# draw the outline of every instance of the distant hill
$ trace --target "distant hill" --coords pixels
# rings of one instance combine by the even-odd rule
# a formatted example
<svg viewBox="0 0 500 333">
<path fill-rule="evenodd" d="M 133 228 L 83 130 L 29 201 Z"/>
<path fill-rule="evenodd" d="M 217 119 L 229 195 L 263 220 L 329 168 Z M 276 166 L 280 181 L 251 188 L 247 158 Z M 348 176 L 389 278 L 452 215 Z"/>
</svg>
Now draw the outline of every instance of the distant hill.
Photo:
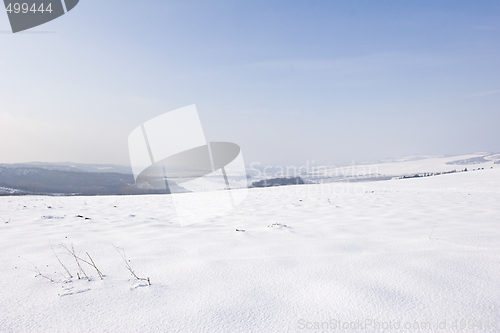
<svg viewBox="0 0 500 333">
<path fill-rule="evenodd" d="M 132 170 L 130 166 L 115 165 L 109 164 L 86 164 L 80 163 L 62 162 L 56 163 L 34 162 L 30 162 L 28 163 L 4 164 L 0 164 L 0 167 L 21 168 L 36 168 L 48 170 L 70 171 L 81 172 L 88 172 L 101 173 L 106 172 L 128 174 L 132 175 Z"/>
<path fill-rule="evenodd" d="M 489 162 L 490 161 L 484 158 L 486 157 L 481 156 L 480 157 L 476 157 L 462 160 L 458 160 L 445 163 L 447 164 L 450 165 L 467 165 L 480 164 Z"/>
<path fill-rule="evenodd" d="M 126 167 L 110 166 L 110 169 L 105 168 L 99 169 L 94 165 L 73 164 L 75 166 L 58 164 L 0 164 L 0 195 L 44 194 L 61 195 L 109 195 L 132 194 L 141 194 L 162 193 L 162 191 L 140 189 L 136 187 L 133 175 L 131 173 L 109 172 L 102 172 L 109 170 L 117 170 L 126 171 Z"/>
<path fill-rule="evenodd" d="M 262 187 L 337 182 L 353 182 L 387 180 L 393 178 L 410 178 L 423 175 L 439 175 L 468 169 L 472 171 L 487 168 L 492 168 L 500 163 L 500 154 L 483 152 L 456 156 L 435 156 L 431 157 L 417 156 L 395 159 L 391 162 L 371 164 L 352 164 L 345 166 L 328 166 L 308 165 L 296 168 L 290 167 L 291 174 L 283 174 L 284 167 L 267 167 L 261 169 L 252 167 L 247 170 L 248 178 L 251 183 L 251 187 Z M 137 187 L 130 166 L 98 164 L 64 163 L 49 163 L 33 162 L 16 164 L 0 164 L 0 195 L 16 195 L 37 194 L 60 195 L 105 195 L 162 194 L 166 190 L 157 190 Z M 179 185 L 176 192 L 188 192 Z M 286 167 L 287 173 L 290 168 Z"/>
</svg>

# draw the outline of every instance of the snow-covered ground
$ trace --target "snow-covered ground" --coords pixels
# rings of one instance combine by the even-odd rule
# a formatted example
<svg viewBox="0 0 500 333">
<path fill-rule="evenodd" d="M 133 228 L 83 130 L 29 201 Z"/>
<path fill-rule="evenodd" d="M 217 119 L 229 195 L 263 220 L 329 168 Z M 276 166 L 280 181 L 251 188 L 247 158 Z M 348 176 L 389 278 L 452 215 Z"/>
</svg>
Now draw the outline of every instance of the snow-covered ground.
<svg viewBox="0 0 500 333">
<path fill-rule="evenodd" d="M 452 156 L 410 156 L 377 162 L 367 163 L 352 163 L 348 165 L 338 166 L 320 164 L 313 161 L 308 161 L 300 166 L 264 166 L 259 163 L 253 163 L 247 168 L 247 172 L 250 177 L 250 184 L 263 179 L 283 178 L 287 178 L 300 176 L 307 184 L 317 184 L 330 182 L 361 181 L 377 181 L 400 177 L 411 177 L 417 175 L 423 176 L 454 172 L 460 172 L 466 169 L 472 171 L 481 168 L 490 168 L 496 164 L 500 164 L 500 154 L 485 152 L 479 152 L 471 154 Z"/>
<path fill-rule="evenodd" d="M 482 170 L 413 179 L 249 189 L 249 198 L 233 213 L 182 228 L 174 222 L 174 212 L 163 196 L 57 197 L 26 196 L 0 197 L 0 321 L 0 332 L 294 332 L 323 331 L 452 332 L 457 331 L 500 332 L 500 165 L 493 165 Z M 77 255 L 88 262 L 87 251 L 105 277 L 101 281 L 94 267 L 79 261 L 90 280 L 77 278 L 78 267 L 75 260 L 61 244 L 73 245 Z M 432 162 L 413 161 L 422 165 L 406 168 L 412 172 L 436 172 Z M 150 278 L 151 285 L 132 276 L 116 247 L 124 250 L 130 266 L 138 277 Z"/>
<path fill-rule="evenodd" d="M 9 195 L 18 194 L 22 193 L 22 191 L 15 189 L 8 188 L 4 187 L 0 187 L 0 195 Z"/>
</svg>

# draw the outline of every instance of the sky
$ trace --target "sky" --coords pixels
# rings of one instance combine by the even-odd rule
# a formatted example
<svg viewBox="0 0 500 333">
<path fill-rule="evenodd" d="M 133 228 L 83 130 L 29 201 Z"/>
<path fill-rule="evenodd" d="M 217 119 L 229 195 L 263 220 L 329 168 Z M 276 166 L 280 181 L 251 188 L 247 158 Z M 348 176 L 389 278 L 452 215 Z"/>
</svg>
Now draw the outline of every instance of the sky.
<svg viewBox="0 0 500 333">
<path fill-rule="evenodd" d="M 178 1 L 82 0 L 73 10 L 60 18 L 24 32 L 12 34 L 6 12 L 0 12 L 0 163 L 41 162 L 73 162 L 129 165 L 128 135 L 140 124 L 163 113 L 196 103 L 207 141 L 231 141 L 241 146 L 246 164 L 279 165 L 303 165 L 310 161 L 332 164 L 369 161 L 411 155 L 455 155 L 481 151 L 500 152 L 500 1 L 315 1 Z"/>
</svg>

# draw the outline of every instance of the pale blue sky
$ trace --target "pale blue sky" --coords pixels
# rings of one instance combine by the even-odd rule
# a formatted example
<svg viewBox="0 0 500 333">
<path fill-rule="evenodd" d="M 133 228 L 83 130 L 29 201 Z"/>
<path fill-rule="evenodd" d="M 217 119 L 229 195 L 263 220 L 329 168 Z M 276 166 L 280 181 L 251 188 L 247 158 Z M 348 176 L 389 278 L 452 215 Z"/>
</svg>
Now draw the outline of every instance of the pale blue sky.
<svg viewBox="0 0 500 333">
<path fill-rule="evenodd" d="M 75 9 L 58 19 L 23 33 L 11 34 L 6 12 L 0 13 L 0 163 L 36 161 L 128 164 L 127 136 L 136 126 L 162 113 L 196 103 L 208 141 L 233 141 L 241 146 L 247 164 L 258 161 L 264 164 L 304 164 L 309 160 L 341 163 L 417 154 L 456 154 L 479 151 L 500 151 L 500 1 L 147 1 L 110 1 L 82 0 Z"/>
</svg>

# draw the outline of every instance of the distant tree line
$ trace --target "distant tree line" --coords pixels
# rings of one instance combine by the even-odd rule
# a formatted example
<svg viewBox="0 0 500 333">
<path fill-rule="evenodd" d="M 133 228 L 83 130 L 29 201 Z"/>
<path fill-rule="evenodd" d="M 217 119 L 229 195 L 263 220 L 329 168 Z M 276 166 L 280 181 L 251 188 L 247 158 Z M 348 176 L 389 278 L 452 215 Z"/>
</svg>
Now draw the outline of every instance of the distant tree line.
<svg viewBox="0 0 500 333">
<path fill-rule="evenodd" d="M 283 177 L 284 178 L 261 179 L 263 180 L 252 182 L 252 187 L 268 187 L 277 186 L 292 185 L 305 184 L 301 177 L 291 177 L 287 178 Z"/>
</svg>

